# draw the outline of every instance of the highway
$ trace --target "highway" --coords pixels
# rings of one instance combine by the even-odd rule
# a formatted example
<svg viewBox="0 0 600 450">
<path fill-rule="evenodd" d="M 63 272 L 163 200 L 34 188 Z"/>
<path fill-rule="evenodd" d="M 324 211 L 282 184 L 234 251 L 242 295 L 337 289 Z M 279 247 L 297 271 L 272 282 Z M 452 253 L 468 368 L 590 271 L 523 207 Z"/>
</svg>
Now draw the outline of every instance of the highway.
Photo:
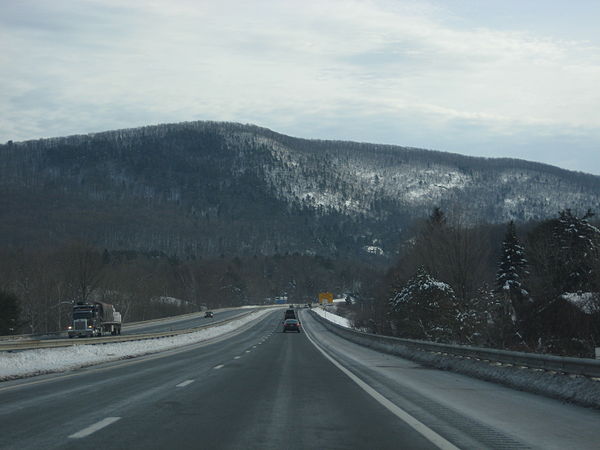
<svg viewBox="0 0 600 450">
<path fill-rule="evenodd" d="M 150 333 L 168 331 L 181 330 L 203 326 L 218 323 L 252 311 L 254 309 L 248 308 L 235 308 L 233 309 L 228 309 L 214 310 L 214 318 L 205 318 L 203 312 L 187 317 L 182 318 L 177 316 L 156 321 L 139 322 L 134 324 L 125 324 L 122 330 L 123 335 Z"/>
<path fill-rule="evenodd" d="M 337 448 L 341 449 L 518 448 L 596 448 L 600 438 L 600 413 L 447 372 L 428 369 L 411 362 L 352 344 L 330 333 L 304 311 L 301 316 L 306 333 L 281 333 L 281 310 L 269 314 L 251 326 L 215 340 L 149 356 L 86 368 L 66 373 L 0 383 L 0 449 L 150 448 L 273 449 Z"/>
<path fill-rule="evenodd" d="M 240 315 L 247 313 L 253 310 L 252 308 L 228 308 L 214 310 L 214 318 L 205 318 L 203 312 L 187 315 L 170 317 L 162 319 L 153 320 L 131 323 L 124 323 L 121 335 L 130 335 L 171 331 L 182 330 L 214 324 L 228 320 Z M 45 335 L 36 335 L 33 340 L 51 340 L 64 339 L 68 336 L 66 332 L 61 332 Z M 93 339 L 101 339 L 104 337 L 97 337 Z"/>
</svg>

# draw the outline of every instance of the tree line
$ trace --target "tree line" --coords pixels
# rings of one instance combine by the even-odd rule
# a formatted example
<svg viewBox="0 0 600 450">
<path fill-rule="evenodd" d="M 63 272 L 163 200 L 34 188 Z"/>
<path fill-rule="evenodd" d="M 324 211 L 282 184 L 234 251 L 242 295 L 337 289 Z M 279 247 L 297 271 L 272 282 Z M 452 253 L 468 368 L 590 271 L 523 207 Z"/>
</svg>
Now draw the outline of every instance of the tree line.
<svg viewBox="0 0 600 450">
<path fill-rule="evenodd" d="M 414 238 L 406 243 L 397 262 L 371 293 L 355 306 L 356 325 L 374 332 L 410 338 L 567 355 L 593 357 L 595 347 L 600 347 L 600 231 L 593 223 L 594 214 L 591 210 L 579 215 L 569 209 L 561 211 L 558 216 L 547 220 L 517 225 L 512 221 L 503 226 L 486 225 L 468 226 L 461 222 L 459 214 L 448 214 L 436 207 L 429 217 L 416 226 Z"/>
<path fill-rule="evenodd" d="M 383 268 L 371 262 L 302 255 L 298 253 L 286 253 L 269 256 L 261 255 L 207 258 L 179 259 L 160 252 L 112 251 L 98 248 L 86 242 L 73 242 L 51 249 L 20 250 L 0 249 L 0 335 L 13 334 L 41 334 L 63 330 L 69 324 L 72 302 L 97 300 L 113 304 L 121 312 L 125 323 L 224 307 L 271 303 L 277 297 L 286 297 L 291 303 L 309 303 L 321 291 L 349 292 L 358 291 L 371 280 L 381 276 Z"/>
</svg>

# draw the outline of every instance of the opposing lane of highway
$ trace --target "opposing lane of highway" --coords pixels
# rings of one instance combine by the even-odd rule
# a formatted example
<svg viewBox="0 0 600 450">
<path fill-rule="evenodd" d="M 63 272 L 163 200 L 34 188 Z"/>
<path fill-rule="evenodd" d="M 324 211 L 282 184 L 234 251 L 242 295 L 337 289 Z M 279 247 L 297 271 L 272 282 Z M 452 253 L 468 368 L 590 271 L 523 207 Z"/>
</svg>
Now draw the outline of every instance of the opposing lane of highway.
<svg viewBox="0 0 600 450">
<path fill-rule="evenodd" d="M 219 323 L 224 321 L 229 320 L 252 311 L 252 309 L 242 308 L 236 308 L 234 309 L 224 309 L 215 312 L 214 317 L 210 318 L 205 318 L 203 313 L 189 318 L 179 319 L 177 317 L 160 321 L 141 322 L 131 325 L 125 325 L 122 331 L 123 335 L 139 334 L 146 333 L 181 330 Z"/>
</svg>

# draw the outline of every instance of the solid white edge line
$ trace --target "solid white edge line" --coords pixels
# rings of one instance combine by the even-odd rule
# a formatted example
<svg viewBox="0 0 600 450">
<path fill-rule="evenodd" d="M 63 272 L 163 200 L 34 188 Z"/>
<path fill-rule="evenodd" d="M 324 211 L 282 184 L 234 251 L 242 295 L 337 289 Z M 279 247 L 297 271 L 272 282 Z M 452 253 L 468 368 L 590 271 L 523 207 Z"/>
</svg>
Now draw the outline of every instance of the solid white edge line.
<svg viewBox="0 0 600 450">
<path fill-rule="evenodd" d="M 322 349 L 311 337 L 309 333 L 305 333 L 310 342 L 331 362 L 340 370 L 366 392 L 383 406 L 439 448 L 443 450 L 461 450 L 431 429 L 396 405 L 374 389 L 343 366 L 331 356 Z"/>
<path fill-rule="evenodd" d="M 190 380 L 192 379 L 181 382 L 175 386 L 178 387 L 184 387 L 194 382 L 196 380 Z"/>
<path fill-rule="evenodd" d="M 86 437 L 107 426 L 121 419 L 121 417 L 108 417 L 80 431 L 67 437 L 74 439 L 78 439 Z"/>
</svg>

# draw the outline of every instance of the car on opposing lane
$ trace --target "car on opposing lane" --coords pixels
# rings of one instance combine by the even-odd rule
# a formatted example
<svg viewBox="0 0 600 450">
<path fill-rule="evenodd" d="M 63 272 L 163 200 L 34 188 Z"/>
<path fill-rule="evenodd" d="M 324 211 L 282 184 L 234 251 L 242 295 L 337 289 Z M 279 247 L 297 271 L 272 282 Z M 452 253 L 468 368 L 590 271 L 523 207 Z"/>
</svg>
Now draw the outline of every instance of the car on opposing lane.
<svg viewBox="0 0 600 450">
<path fill-rule="evenodd" d="M 295 331 L 299 333 L 300 333 L 301 329 L 301 324 L 299 320 L 295 319 L 285 319 L 283 323 L 283 332 L 290 331 Z"/>
</svg>

